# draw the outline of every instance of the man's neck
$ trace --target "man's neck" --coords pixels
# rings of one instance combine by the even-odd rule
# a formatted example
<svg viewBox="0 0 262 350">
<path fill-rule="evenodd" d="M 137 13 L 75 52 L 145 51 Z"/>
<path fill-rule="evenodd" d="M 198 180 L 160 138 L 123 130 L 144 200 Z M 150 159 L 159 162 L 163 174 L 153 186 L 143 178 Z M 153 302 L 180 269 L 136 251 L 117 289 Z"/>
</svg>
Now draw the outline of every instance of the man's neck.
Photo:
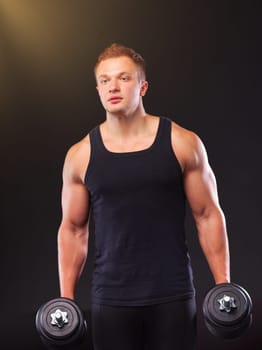
<svg viewBox="0 0 262 350">
<path fill-rule="evenodd" d="M 148 116 L 144 110 L 138 112 L 131 115 L 124 115 L 116 114 L 118 115 L 108 113 L 105 122 L 103 126 L 107 133 L 114 137 L 130 137 L 138 135 L 144 131 L 146 127 L 147 123 Z"/>
</svg>

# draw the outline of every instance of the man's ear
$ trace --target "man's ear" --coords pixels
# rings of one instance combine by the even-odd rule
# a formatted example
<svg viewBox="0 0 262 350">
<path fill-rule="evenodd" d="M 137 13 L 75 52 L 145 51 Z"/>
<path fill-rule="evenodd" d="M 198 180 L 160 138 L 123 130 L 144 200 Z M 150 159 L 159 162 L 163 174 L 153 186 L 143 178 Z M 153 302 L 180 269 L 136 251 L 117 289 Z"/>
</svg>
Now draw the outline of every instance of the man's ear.
<svg viewBox="0 0 262 350">
<path fill-rule="evenodd" d="M 145 79 L 144 81 L 143 79 L 140 91 L 140 95 L 142 96 L 146 96 L 145 95 L 148 89 L 148 83 Z"/>
</svg>

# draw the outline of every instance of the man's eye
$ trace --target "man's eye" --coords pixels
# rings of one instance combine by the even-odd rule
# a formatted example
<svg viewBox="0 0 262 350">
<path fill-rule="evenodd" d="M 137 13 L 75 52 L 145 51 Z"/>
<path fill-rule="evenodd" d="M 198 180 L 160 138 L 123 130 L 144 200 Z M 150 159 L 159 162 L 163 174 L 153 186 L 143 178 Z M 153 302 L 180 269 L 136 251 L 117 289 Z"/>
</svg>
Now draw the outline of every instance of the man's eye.
<svg viewBox="0 0 262 350">
<path fill-rule="evenodd" d="M 129 77 L 127 76 L 122 76 L 120 79 L 123 81 L 128 81 L 129 79 Z"/>
<path fill-rule="evenodd" d="M 100 79 L 100 84 L 104 84 L 103 85 L 107 83 L 108 81 L 108 79 L 102 79 L 101 81 Z"/>
</svg>

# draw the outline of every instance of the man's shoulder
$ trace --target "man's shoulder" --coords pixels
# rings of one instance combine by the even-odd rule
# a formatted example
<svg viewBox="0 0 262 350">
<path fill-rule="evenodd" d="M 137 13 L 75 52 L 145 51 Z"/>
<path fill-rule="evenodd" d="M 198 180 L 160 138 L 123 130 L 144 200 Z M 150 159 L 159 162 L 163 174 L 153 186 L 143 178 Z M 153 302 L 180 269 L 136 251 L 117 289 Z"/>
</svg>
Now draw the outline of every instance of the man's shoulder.
<svg viewBox="0 0 262 350">
<path fill-rule="evenodd" d="M 75 161 L 76 160 L 84 154 L 89 153 L 90 151 L 90 137 L 88 133 L 86 136 L 79 141 L 74 144 L 68 149 L 67 153 L 66 158 L 71 161 Z"/>
<path fill-rule="evenodd" d="M 191 167 L 198 164 L 205 152 L 204 146 L 199 136 L 194 132 L 181 126 L 174 122 L 172 122 L 172 132 L 171 130 L 172 145 L 173 149 L 179 160 L 182 165 L 183 169 L 189 165 Z"/>
<path fill-rule="evenodd" d="M 90 138 L 88 133 L 84 138 L 79 141 L 71 146 L 67 152 L 65 159 L 63 171 L 63 174 L 68 176 L 69 178 L 74 179 L 74 183 L 79 181 L 83 182 L 83 180 L 86 168 L 90 158 Z"/>
<path fill-rule="evenodd" d="M 193 131 L 181 126 L 182 125 L 177 124 L 176 122 L 172 121 L 172 127 L 171 131 L 172 135 L 172 138 L 175 142 L 179 142 L 180 143 L 184 146 L 193 147 L 193 148 L 197 146 L 197 145 L 200 140 L 199 136 Z"/>
</svg>

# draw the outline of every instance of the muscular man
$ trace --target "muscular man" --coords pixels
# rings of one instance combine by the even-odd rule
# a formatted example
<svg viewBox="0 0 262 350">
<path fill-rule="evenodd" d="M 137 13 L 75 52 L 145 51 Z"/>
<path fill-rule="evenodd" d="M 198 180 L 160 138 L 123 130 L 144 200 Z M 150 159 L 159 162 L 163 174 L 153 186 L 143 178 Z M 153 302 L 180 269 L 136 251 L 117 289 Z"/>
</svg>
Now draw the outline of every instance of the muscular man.
<svg viewBox="0 0 262 350">
<path fill-rule="evenodd" d="M 209 164 L 204 146 L 197 135 L 183 128 L 165 117 L 154 116 L 145 112 L 143 100 L 148 88 L 143 57 L 131 49 L 114 43 L 99 56 L 95 69 L 97 88 L 103 106 L 106 112 L 106 120 L 94 129 L 82 140 L 70 148 L 64 163 L 62 200 L 63 216 L 58 235 L 59 269 L 61 296 L 74 299 L 74 291 L 87 257 L 89 212 L 91 207 L 95 225 L 96 249 L 92 288 L 92 330 L 95 350 L 142 350 L 146 344 L 148 350 L 192 350 L 195 346 L 195 300 L 191 266 L 185 239 L 184 224 L 186 199 L 190 205 L 196 224 L 200 243 L 216 283 L 230 282 L 228 243 L 224 216 L 219 204 L 215 178 Z"/>
</svg>

